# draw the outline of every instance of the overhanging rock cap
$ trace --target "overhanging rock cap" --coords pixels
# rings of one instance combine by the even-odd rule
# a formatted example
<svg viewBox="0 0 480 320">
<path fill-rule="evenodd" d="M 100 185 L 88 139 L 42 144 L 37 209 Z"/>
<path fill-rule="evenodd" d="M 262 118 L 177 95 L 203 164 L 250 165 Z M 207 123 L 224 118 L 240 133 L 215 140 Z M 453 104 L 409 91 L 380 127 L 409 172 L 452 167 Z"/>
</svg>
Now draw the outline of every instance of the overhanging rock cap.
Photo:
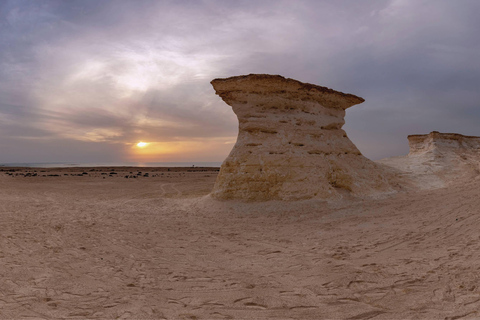
<svg viewBox="0 0 480 320">
<path fill-rule="evenodd" d="M 260 94 L 273 94 L 282 96 L 286 99 L 306 101 L 315 101 L 327 108 L 337 108 L 346 109 L 354 105 L 359 104 L 365 101 L 363 98 L 350 94 L 343 93 L 329 88 L 307 83 L 303 83 L 299 81 L 278 75 L 258 74 L 245 75 L 213 80 L 211 82 L 216 92 L 226 103 L 233 102 L 232 95 L 236 92 L 240 92 Z"/>
</svg>

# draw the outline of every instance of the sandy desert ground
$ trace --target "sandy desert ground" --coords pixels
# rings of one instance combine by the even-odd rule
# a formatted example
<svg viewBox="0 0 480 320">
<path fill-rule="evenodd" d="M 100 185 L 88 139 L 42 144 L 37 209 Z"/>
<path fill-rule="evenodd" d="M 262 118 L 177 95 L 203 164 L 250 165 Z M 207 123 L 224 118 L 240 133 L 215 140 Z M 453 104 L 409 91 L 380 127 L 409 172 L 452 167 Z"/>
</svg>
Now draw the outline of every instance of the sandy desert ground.
<svg viewBox="0 0 480 320">
<path fill-rule="evenodd" d="M 15 169 L 1 168 L 0 175 L 0 319 L 39 319 L 376 319 L 480 319 L 480 207 L 480 178 L 465 179 L 447 188 L 401 193 L 378 200 L 347 199 L 337 202 L 316 201 L 249 203 L 213 200 L 208 196 L 217 175 L 217 169 L 111 168 Z"/>
</svg>

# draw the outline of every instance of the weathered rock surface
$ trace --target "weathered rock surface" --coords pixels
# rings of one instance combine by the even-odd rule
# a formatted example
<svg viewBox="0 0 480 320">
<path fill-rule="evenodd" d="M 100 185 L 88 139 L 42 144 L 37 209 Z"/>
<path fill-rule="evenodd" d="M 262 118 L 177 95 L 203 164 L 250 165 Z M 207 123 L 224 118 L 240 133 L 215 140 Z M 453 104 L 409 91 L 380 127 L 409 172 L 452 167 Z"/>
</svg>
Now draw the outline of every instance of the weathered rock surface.
<svg viewBox="0 0 480 320">
<path fill-rule="evenodd" d="M 428 134 L 408 136 L 410 151 L 407 156 L 395 157 L 380 160 L 379 163 L 392 167 L 401 171 L 408 178 L 416 182 L 417 186 L 423 189 L 431 189 L 445 186 L 450 183 L 462 179 L 468 179 L 480 175 L 480 137 L 470 136 L 466 136 L 454 133 L 441 133 L 436 130 Z"/>
<path fill-rule="evenodd" d="M 381 167 L 363 156 L 342 129 L 346 109 L 356 104 L 363 103 L 364 99 L 351 94 L 346 94 L 327 88 L 305 83 L 275 75 L 252 74 L 222 79 L 216 79 L 211 82 L 216 92 L 225 102 L 231 106 L 239 121 L 239 131 L 236 144 L 222 166 L 212 193 L 213 197 L 220 199 L 266 200 L 295 200 L 313 198 L 327 199 L 340 197 L 346 193 L 360 196 L 392 191 Z"/>
<path fill-rule="evenodd" d="M 434 131 L 428 134 L 418 135 L 409 135 L 408 138 L 410 150 L 409 156 L 423 155 L 428 153 L 435 157 L 440 157 L 451 154 L 454 155 L 467 155 L 471 154 L 478 155 L 480 152 L 480 137 L 472 136 L 466 136 L 455 133 L 441 133 L 437 131 Z"/>
</svg>

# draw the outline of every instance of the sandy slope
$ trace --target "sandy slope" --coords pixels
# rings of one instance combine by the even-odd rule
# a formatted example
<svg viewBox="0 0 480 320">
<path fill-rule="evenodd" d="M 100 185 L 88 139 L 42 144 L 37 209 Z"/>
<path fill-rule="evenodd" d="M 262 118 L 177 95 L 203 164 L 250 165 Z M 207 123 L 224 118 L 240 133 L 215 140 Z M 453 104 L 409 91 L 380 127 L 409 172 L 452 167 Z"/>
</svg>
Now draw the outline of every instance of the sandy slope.
<svg viewBox="0 0 480 320">
<path fill-rule="evenodd" d="M 214 201 L 207 196 L 215 180 L 215 172 L 172 172 L 149 170 L 150 177 L 122 178 L 132 169 L 110 176 L 102 169 L 81 177 L 60 171 L 61 176 L 31 177 L 0 175 L 0 318 L 46 318 L 98 319 L 111 318 L 146 319 L 314 319 L 472 319 L 480 317 L 480 214 L 479 179 L 471 179 L 446 188 L 399 194 L 383 200 L 332 202 L 310 201 L 289 203 L 271 202 L 264 205 Z"/>
</svg>

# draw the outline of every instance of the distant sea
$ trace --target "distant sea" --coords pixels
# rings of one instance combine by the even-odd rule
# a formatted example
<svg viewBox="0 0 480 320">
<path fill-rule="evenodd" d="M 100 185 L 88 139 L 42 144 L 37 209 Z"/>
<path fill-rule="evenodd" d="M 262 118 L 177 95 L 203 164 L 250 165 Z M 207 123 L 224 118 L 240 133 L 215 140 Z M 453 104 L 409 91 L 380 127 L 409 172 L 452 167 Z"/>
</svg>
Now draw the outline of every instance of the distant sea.
<svg viewBox="0 0 480 320">
<path fill-rule="evenodd" d="M 86 163 L 64 162 L 52 162 L 50 163 L 0 163 L 0 167 L 24 167 L 47 168 L 70 167 L 120 167 L 124 166 L 129 167 L 194 167 L 220 167 L 223 162 L 146 162 L 142 163 L 138 162 L 129 162 L 107 163 Z"/>
</svg>

